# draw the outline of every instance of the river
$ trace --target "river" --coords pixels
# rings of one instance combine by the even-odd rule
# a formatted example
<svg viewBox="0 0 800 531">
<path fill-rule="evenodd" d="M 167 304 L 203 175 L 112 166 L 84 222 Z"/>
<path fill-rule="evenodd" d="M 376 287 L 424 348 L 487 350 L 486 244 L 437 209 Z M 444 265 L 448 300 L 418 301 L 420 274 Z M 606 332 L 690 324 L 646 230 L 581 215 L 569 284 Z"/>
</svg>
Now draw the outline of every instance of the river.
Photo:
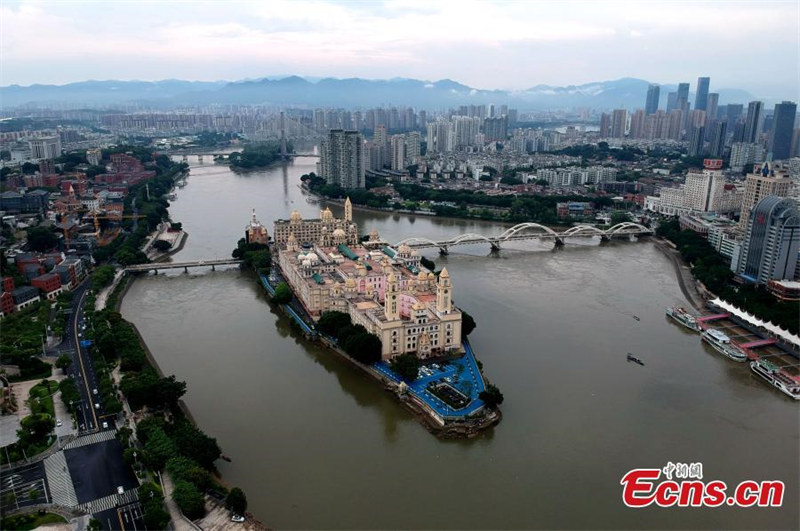
<svg viewBox="0 0 800 531">
<path fill-rule="evenodd" d="M 234 270 L 152 276 L 136 281 L 124 299 L 121 313 L 137 325 L 163 370 L 189 383 L 185 400 L 201 428 L 216 438 L 232 463 L 218 462 L 225 481 L 246 491 L 252 513 L 276 529 L 699 528 L 798 528 L 798 405 L 755 378 L 746 366 L 727 360 L 665 317 L 665 306 L 685 303 L 669 261 L 649 242 L 616 242 L 600 245 L 596 242 L 570 242 L 562 249 L 522 242 L 491 256 L 487 247 L 456 247 L 448 257 L 428 256 L 452 273 L 455 303 L 471 313 L 479 325 L 470 337 L 488 378 L 504 392 L 503 422 L 477 440 L 444 442 L 435 438 L 374 381 L 290 330 L 287 319 L 271 308 L 251 275 Z M 173 220 L 181 221 L 189 236 L 178 260 L 227 257 L 244 230 L 252 208 L 272 232 L 272 220 L 298 209 L 304 217 L 316 217 L 320 205 L 308 203 L 298 186 L 300 175 L 314 170 L 315 158 L 298 158 L 286 165 L 240 175 L 190 156 L 191 174 L 169 209 Z M 632 468 L 660 468 L 668 462 L 702 462 L 705 480 L 721 479 L 732 485 L 744 480 L 783 480 L 786 484 L 784 508 L 627 509 L 621 501 L 620 478 Z M 447 237 L 463 232 L 499 233 L 506 227 L 500 224 L 355 211 L 362 234 L 375 228 L 392 243 L 408 236 Z M 646 366 L 625 362 L 626 352 L 634 352 Z"/>
</svg>

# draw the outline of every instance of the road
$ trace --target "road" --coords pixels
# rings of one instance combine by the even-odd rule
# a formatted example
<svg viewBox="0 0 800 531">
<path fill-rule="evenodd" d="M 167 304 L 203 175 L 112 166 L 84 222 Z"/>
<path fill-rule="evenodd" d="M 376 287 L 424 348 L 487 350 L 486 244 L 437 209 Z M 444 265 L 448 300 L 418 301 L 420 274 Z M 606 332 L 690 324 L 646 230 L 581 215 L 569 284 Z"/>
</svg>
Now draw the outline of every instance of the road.
<svg viewBox="0 0 800 531">
<path fill-rule="evenodd" d="M 73 359 L 69 370 L 80 393 L 81 401 L 77 409 L 77 419 L 80 438 L 70 445 L 77 445 L 63 452 L 65 466 L 63 470 L 64 478 L 57 490 L 63 491 L 63 480 L 74 489 L 78 504 L 89 505 L 89 511 L 103 516 L 101 522 L 113 529 L 142 529 L 141 512 L 132 492 L 139 486 L 137 479 L 123 459 L 123 449 L 120 443 L 109 430 L 114 430 L 115 426 L 111 416 L 106 417 L 100 395 L 94 393 L 98 388 L 98 379 L 95 372 L 91 355 L 81 343 L 85 338 L 85 330 L 93 325 L 86 322 L 84 310 L 90 282 L 86 280 L 74 290 L 70 313 L 63 341 L 48 354 L 57 356 L 65 353 Z M 3 509 L 7 510 L 32 503 L 51 503 L 51 492 L 46 469 L 43 462 L 22 466 L 4 472 L 0 486 L 3 494 L 14 491 L 15 497 L 8 497 Z M 121 486 L 125 490 L 125 499 L 117 499 L 117 489 Z M 30 491 L 36 489 L 39 493 L 38 499 L 30 500 Z"/>
</svg>

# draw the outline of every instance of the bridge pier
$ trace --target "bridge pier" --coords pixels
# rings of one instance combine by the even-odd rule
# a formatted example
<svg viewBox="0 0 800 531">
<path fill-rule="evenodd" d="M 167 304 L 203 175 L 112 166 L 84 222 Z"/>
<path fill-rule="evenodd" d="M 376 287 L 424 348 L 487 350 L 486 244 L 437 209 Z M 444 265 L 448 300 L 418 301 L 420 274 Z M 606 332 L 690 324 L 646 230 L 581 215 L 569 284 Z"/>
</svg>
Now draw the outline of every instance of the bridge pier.
<svg viewBox="0 0 800 531">
<path fill-rule="evenodd" d="M 185 266 L 184 269 L 184 273 L 187 274 L 188 274 L 188 266 Z"/>
<path fill-rule="evenodd" d="M 610 241 L 610 237 L 607 235 L 603 235 L 600 237 L 600 241 L 603 242 L 608 242 Z"/>
<path fill-rule="evenodd" d="M 448 247 L 446 246 L 441 246 L 439 250 L 439 254 L 443 256 L 447 256 L 449 254 Z"/>
<path fill-rule="evenodd" d="M 564 246 L 564 242 L 562 238 L 556 237 L 554 240 L 554 246 L 557 248 L 562 247 Z"/>
<path fill-rule="evenodd" d="M 490 242 L 491 250 L 491 252 L 499 252 L 500 250 L 500 245 L 499 241 L 493 241 L 495 242 Z"/>
<path fill-rule="evenodd" d="M 158 275 L 158 271 L 157 269 L 153 269 L 153 271 L 154 275 Z"/>
<path fill-rule="evenodd" d="M 215 265 L 212 264 L 211 268 L 213 272 L 214 270 L 215 272 Z"/>
</svg>

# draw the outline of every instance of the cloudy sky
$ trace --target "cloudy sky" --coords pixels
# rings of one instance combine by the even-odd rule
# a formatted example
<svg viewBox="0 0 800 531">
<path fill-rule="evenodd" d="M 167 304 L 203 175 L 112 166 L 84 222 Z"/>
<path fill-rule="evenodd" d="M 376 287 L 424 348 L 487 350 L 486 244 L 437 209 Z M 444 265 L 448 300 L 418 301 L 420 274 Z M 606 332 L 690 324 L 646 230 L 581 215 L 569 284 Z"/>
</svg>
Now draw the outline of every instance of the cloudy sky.
<svg viewBox="0 0 800 531">
<path fill-rule="evenodd" d="M 635 76 L 659 83 L 692 82 L 700 75 L 712 76 L 712 88 L 742 88 L 762 97 L 800 99 L 800 0 L 743 2 L 576 1 L 390 0 L 381 2 L 273 0 L 255 1 L 50 1 L 0 0 L 0 85 L 59 84 L 90 79 L 156 79 L 228 80 L 290 74 L 315 77 L 416 78 L 434 80 L 448 78 L 482 89 L 521 89 L 540 84 L 566 85 Z"/>
</svg>

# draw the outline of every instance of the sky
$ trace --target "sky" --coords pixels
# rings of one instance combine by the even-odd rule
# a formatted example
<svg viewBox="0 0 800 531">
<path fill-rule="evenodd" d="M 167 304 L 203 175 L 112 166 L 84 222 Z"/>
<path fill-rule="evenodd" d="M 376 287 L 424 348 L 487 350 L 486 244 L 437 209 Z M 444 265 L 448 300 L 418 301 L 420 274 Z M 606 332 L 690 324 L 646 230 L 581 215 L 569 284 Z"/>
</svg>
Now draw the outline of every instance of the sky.
<svg viewBox="0 0 800 531">
<path fill-rule="evenodd" d="M 61 84 L 91 79 L 148 80 L 171 79 L 206 80 L 234 80 L 280 75 L 382 79 L 399 77 L 435 80 L 449 78 L 476 88 L 520 90 L 541 84 L 570 85 L 628 77 L 669 84 L 711 76 L 711 89 L 740 88 L 762 97 L 800 100 L 800 0 L 742 2 L 726 1 L 564 1 L 408 0 L 323 2 L 311 0 L 217 1 L 68 1 L 0 0 L 0 85 Z"/>
</svg>

